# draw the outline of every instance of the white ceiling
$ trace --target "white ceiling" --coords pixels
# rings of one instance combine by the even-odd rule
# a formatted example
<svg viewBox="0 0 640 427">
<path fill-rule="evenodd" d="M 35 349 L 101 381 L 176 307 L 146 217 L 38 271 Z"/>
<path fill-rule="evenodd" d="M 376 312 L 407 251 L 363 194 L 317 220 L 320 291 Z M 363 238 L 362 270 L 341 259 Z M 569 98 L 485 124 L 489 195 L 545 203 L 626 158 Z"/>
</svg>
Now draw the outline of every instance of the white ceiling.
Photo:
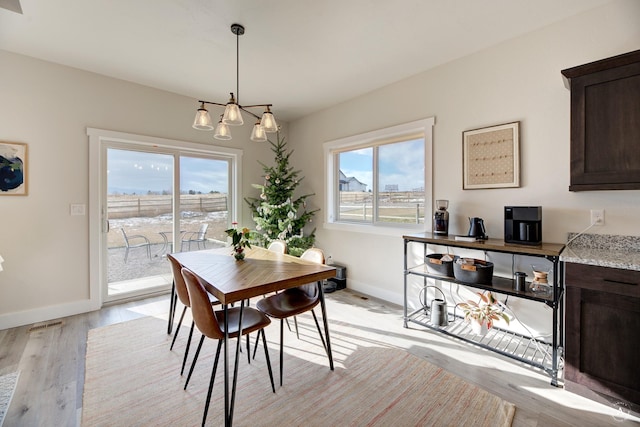
<svg viewBox="0 0 640 427">
<path fill-rule="evenodd" d="M 240 37 L 240 102 L 244 104 L 273 103 L 276 117 L 289 121 L 355 97 L 450 61 L 607 3 L 612 0 L 264 0 L 19 0 L 0 0 L 0 49 L 18 53 L 197 98 L 224 103 L 236 85 L 236 38 L 229 26 L 236 21 L 246 27 L 246 34 Z M 21 3 L 22 14 L 1 7 Z"/>
</svg>

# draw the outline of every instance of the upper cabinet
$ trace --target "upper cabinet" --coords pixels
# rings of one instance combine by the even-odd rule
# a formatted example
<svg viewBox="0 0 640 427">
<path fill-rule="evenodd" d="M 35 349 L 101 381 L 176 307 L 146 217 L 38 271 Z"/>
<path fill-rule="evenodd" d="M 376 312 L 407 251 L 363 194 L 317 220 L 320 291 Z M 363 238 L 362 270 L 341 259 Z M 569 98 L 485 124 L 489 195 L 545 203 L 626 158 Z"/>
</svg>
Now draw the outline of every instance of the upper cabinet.
<svg viewBox="0 0 640 427">
<path fill-rule="evenodd" d="M 629 53 L 563 70 L 565 84 L 571 92 L 571 112 L 570 191 L 611 190 L 621 190 L 640 189 L 640 49 Z"/>
</svg>

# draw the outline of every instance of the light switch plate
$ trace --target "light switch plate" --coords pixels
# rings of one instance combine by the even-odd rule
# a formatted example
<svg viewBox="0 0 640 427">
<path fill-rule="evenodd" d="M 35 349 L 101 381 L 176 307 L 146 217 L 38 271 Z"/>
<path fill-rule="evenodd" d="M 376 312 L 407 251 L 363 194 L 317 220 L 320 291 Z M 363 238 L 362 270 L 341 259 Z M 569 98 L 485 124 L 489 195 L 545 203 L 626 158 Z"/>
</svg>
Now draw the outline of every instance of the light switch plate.
<svg viewBox="0 0 640 427">
<path fill-rule="evenodd" d="M 73 216 L 82 216 L 86 214 L 86 208 L 84 204 L 71 204 L 70 207 L 70 215 Z"/>
</svg>

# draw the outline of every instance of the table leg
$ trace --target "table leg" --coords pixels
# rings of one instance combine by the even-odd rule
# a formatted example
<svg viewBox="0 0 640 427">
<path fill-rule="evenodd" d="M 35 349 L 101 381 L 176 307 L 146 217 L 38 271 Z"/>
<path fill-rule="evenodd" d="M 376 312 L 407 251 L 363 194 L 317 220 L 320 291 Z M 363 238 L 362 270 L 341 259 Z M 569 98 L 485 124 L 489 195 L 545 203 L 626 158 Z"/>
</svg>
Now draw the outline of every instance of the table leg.
<svg viewBox="0 0 640 427">
<path fill-rule="evenodd" d="M 330 365 L 330 369 L 334 371 L 334 365 L 332 355 L 329 332 L 325 301 L 324 294 L 323 285 L 322 281 L 318 281 L 317 284 L 318 287 L 321 306 L 321 310 L 323 319 L 324 326 L 326 339 L 327 349 Z"/>
<path fill-rule="evenodd" d="M 242 330 L 242 323 L 244 304 L 244 300 L 242 300 L 240 308 L 240 312 L 239 317 L 237 344 L 235 358 L 235 362 L 233 380 L 231 400 L 229 414 L 229 425 L 232 425 L 233 416 L 235 399 L 237 379 L 238 374 L 239 356 L 241 346 Z"/>
<path fill-rule="evenodd" d="M 228 341 L 229 337 L 228 330 L 229 323 L 228 322 L 228 304 L 224 304 L 224 327 L 224 362 L 225 366 L 224 369 L 225 399 L 225 409 L 224 413 L 225 421 L 225 427 L 231 426 L 229 415 L 229 396 L 228 392 L 229 388 L 229 382 L 228 373 L 229 369 L 228 362 Z"/>
</svg>

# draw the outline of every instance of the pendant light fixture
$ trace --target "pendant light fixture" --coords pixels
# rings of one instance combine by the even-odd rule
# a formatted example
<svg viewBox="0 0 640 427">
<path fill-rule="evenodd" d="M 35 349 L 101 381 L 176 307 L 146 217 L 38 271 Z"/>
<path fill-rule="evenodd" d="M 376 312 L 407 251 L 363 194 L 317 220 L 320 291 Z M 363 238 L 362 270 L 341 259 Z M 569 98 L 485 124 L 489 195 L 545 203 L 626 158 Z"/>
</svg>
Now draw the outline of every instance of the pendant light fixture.
<svg viewBox="0 0 640 427">
<path fill-rule="evenodd" d="M 200 106 L 197 111 L 193 126 L 194 129 L 210 131 L 214 129 L 214 125 L 205 104 L 215 105 L 225 107 L 224 111 L 215 127 L 214 139 L 227 140 L 231 139 L 230 126 L 238 126 L 243 125 L 242 111 L 252 116 L 257 120 L 253 127 L 251 135 L 251 140 L 257 142 L 263 142 L 267 140 L 267 133 L 272 133 L 277 132 L 278 127 L 270 108 L 273 104 L 257 104 L 244 106 L 240 104 L 239 89 L 239 36 L 244 34 L 245 28 L 239 24 L 231 24 L 231 32 L 236 35 L 236 93 L 231 92 L 229 101 L 225 104 L 202 100 L 199 100 Z M 265 108 L 261 117 L 248 110 L 248 108 L 259 108 L 257 107 Z"/>
</svg>

